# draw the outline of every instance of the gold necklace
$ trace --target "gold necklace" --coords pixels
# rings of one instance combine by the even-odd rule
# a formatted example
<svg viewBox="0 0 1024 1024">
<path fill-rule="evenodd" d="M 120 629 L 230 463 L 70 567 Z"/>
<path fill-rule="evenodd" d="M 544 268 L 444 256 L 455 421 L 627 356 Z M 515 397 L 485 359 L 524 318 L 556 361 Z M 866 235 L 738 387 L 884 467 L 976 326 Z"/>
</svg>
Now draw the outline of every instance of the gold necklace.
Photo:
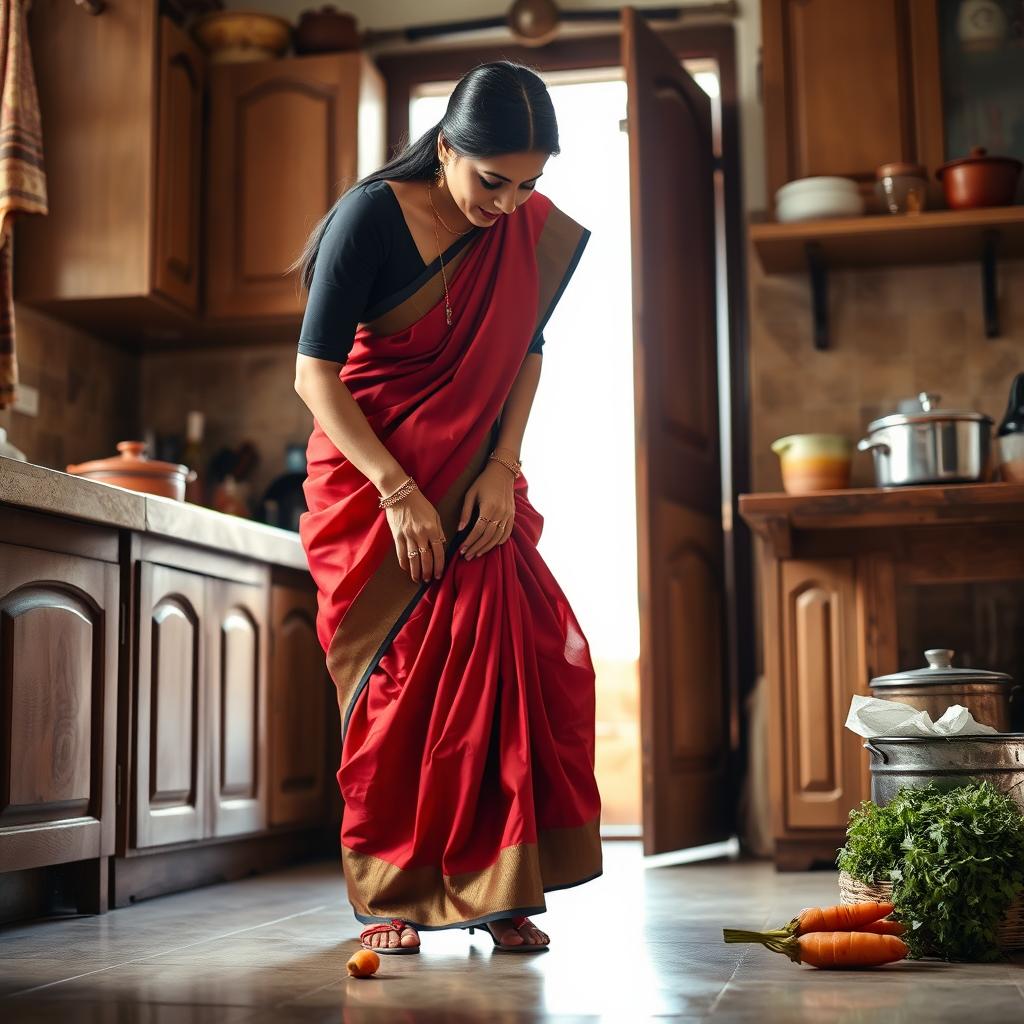
<svg viewBox="0 0 1024 1024">
<path fill-rule="evenodd" d="M 427 183 L 428 193 L 428 200 L 435 218 L 448 233 L 456 236 L 460 236 L 468 233 L 473 227 L 473 225 L 463 231 L 456 231 L 450 228 L 441 218 L 437 211 L 432 198 L 432 187 L 430 182 Z"/>
<path fill-rule="evenodd" d="M 440 223 L 449 233 L 457 236 L 466 234 L 472 230 L 472 226 L 464 231 L 456 232 L 449 228 L 440 217 L 433 202 L 431 184 L 427 182 L 428 198 L 433 215 L 432 223 L 443 282 L 445 298 L 445 309 L 446 323 L 450 327 L 452 323 L 452 312 L 444 262 L 436 224 Z"/>
</svg>

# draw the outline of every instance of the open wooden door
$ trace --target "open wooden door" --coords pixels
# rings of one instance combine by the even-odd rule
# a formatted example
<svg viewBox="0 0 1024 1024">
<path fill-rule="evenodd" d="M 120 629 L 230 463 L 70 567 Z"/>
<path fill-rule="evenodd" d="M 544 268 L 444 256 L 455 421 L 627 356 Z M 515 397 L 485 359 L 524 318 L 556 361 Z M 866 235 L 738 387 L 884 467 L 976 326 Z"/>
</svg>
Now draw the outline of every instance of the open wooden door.
<svg viewBox="0 0 1024 1024">
<path fill-rule="evenodd" d="M 719 841 L 733 834 L 734 802 L 730 781 L 727 664 L 725 657 L 725 588 L 718 405 L 712 126 L 709 99 L 634 9 L 623 10 L 623 60 L 628 90 L 627 119 L 630 154 L 633 294 L 644 853 L 650 854 Z"/>
</svg>

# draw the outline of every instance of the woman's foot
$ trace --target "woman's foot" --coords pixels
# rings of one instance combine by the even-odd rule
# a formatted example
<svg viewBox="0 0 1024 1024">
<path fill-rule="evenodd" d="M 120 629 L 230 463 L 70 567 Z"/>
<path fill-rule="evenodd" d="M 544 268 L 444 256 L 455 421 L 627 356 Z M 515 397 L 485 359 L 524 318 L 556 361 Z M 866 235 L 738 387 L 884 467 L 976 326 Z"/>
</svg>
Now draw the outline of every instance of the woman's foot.
<svg viewBox="0 0 1024 1024">
<path fill-rule="evenodd" d="M 396 919 L 389 927 L 376 926 L 381 930 L 374 931 L 369 934 L 363 933 L 361 940 L 364 946 L 375 949 L 383 948 L 412 947 L 418 946 L 420 942 L 418 934 L 413 927 Z"/>
<path fill-rule="evenodd" d="M 500 944 L 508 946 L 517 946 L 525 944 L 540 945 L 545 945 L 549 943 L 549 936 L 528 920 L 523 925 L 517 929 L 512 918 L 503 918 L 487 922 L 487 926 Z"/>
</svg>

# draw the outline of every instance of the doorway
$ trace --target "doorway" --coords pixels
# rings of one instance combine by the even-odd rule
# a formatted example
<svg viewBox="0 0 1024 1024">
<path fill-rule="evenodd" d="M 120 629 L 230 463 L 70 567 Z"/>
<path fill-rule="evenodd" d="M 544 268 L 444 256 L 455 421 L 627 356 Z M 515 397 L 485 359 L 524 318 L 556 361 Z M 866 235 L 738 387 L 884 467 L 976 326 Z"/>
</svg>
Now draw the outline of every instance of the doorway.
<svg viewBox="0 0 1024 1024">
<path fill-rule="evenodd" d="M 538 188 L 560 208 L 591 230 L 592 236 L 574 278 L 545 329 L 543 371 L 521 452 L 531 501 L 546 520 L 539 549 L 573 607 L 589 643 L 596 673 L 596 735 L 595 772 L 602 797 L 602 836 L 641 837 L 640 638 L 637 575 L 637 537 L 628 138 L 625 132 L 627 90 L 621 67 L 540 73 L 551 93 L 559 126 L 561 153 L 549 161 Z M 455 82 L 420 82 L 409 93 L 409 136 L 414 140 L 440 120 Z M 699 58 L 681 62 L 711 99 L 716 139 L 720 122 L 718 67 L 714 60 Z"/>
</svg>

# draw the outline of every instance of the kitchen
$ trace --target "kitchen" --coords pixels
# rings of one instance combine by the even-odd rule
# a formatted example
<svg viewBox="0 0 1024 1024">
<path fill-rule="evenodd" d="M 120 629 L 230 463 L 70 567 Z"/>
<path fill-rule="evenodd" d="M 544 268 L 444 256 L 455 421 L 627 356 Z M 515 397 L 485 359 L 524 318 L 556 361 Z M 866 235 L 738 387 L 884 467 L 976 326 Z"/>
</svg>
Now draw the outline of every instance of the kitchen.
<svg viewBox="0 0 1024 1024">
<path fill-rule="evenodd" d="M 6 605 L 4 702 L 9 711 L 8 797 L 0 844 L 5 920 L 105 911 L 130 945 L 131 917 L 174 906 L 230 906 L 231 886 L 196 888 L 261 872 L 287 909 L 287 878 L 335 915 L 309 968 L 330 995 L 323 1013 L 410 1005 L 342 983 L 354 931 L 337 884 L 337 704 L 315 636 L 315 595 L 299 542 L 261 501 L 274 480 L 295 472 L 310 422 L 291 385 L 302 296 L 282 271 L 330 200 L 323 181 L 351 180 L 378 165 L 408 123 L 413 87 L 459 76 L 450 53 L 519 57 L 548 72 L 621 65 L 617 4 L 567 4 L 543 45 L 526 46 L 504 23 L 509 4 L 354 5 L 362 47 L 252 62 L 212 60 L 191 26 L 217 4 L 33 3 L 28 17 L 41 108 L 50 214 L 19 217 L 14 248 L 19 404 L 0 418 L 27 463 L 0 462 Z M 925 648 L 955 647 L 954 665 L 1024 675 L 1015 629 L 1022 494 L 1008 481 L 877 489 L 873 456 L 852 454 L 850 491 L 786 495 L 774 440 L 814 431 L 856 441 L 914 395 L 939 392 L 941 408 L 987 413 L 998 426 L 1020 364 L 1021 192 L 986 207 L 951 211 L 935 172 L 977 145 L 1020 158 L 1020 12 L 1014 3 L 874 0 L 838 15 L 835 2 L 688 5 L 646 14 L 677 61 L 715 58 L 720 83 L 719 159 L 679 166 L 680 140 L 643 131 L 668 109 L 642 106 L 632 73 L 629 144 L 646 148 L 633 165 L 633 301 L 651 317 L 635 347 L 640 628 L 637 775 L 642 843 L 604 833 L 610 901 L 639 882 L 650 941 L 695 920 L 698 942 L 720 941 L 721 924 L 768 924 L 784 908 L 839 899 L 833 874 L 802 869 L 833 863 L 851 809 L 872 794 L 868 754 L 843 724 L 853 696 L 870 694 L 870 679 L 923 665 Z M 53 472 L 101 459 L 135 438 L 159 461 L 191 464 L 186 444 L 202 445 L 208 509 Z M 43 970 L 18 975 L 5 992 L 48 986 L 57 1013 L 61 991 L 100 1006 L 124 976 L 123 999 L 217 1004 L 212 991 L 173 980 L 141 993 L 121 947 L 112 960 L 89 962 L 113 988 L 94 992 Z M 663 976 L 645 959 L 653 986 L 631 1019 L 655 1012 L 727 1017 L 744 1009 L 744 985 L 727 992 L 716 968 L 690 982 L 676 963 Z M 826 175 L 854 180 L 841 197 L 864 214 L 784 221 L 774 195 L 788 181 Z M 840 1017 L 844 1006 L 751 955 L 737 977 L 777 982 L 778 1018 Z M 877 168 L 895 162 L 924 166 L 923 212 L 888 214 L 875 188 Z M 627 996 L 613 980 L 593 995 L 550 974 L 538 1013 L 598 1013 Z M 1019 993 L 1012 969 L 949 967 L 949 985 L 995 984 L 994 1010 Z M 589 936 L 610 928 L 573 891 L 556 938 L 582 969 L 573 915 L 587 915 Z M 706 189 L 700 238 L 678 241 L 672 225 L 695 215 L 676 180 Z M 262 991 L 262 981 L 230 991 L 229 1003 L 257 1011 L 281 1005 L 293 990 Z M 48 699 L 34 702 L 18 682 L 48 678 L 47 636 L 64 644 Z M 306 3 L 223 4 L 286 18 L 293 33 Z M 73 706 L 60 772 L 49 707 Z M 678 850 L 734 855 L 739 833 L 746 859 L 675 866 Z M 989 93 L 964 99 L 958 74 L 971 59 Z M 704 888 L 725 892 L 722 922 L 700 905 Z M 657 348 L 676 323 L 696 324 L 677 350 Z M 875 987 L 883 1007 L 932 1012 Z M 649 269 L 665 261 L 683 287 Z M 1003 445 L 993 442 L 986 472 L 994 472 Z M 754 920 L 735 919 L 756 892 Z M 318 139 L 304 162 L 286 156 Z M 104 115 L 85 123 L 78 103 Z"/>
</svg>

